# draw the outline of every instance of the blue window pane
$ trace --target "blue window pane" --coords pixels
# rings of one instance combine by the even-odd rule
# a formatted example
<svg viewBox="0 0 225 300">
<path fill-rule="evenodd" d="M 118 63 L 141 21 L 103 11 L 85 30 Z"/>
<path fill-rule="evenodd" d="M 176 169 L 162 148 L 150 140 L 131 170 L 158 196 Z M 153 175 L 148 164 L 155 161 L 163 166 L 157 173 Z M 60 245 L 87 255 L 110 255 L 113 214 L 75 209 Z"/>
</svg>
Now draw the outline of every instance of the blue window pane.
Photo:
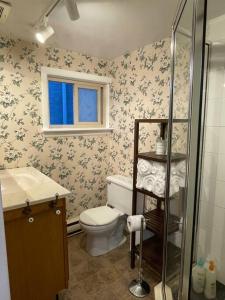
<svg viewBox="0 0 225 300">
<path fill-rule="evenodd" d="M 78 88 L 79 114 L 79 122 L 97 122 L 98 120 L 98 95 L 97 90 L 93 89 L 83 88 Z"/>
<path fill-rule="evenodd" d="M 74 88 L 72 83 L 59 82 L 55 81 L 48 81 L 49 101 L 50 121 L 50 125 L 62 125 L 66 124 L 69 125 L 74 123 L 73 97 L 73 88 Z"/>
</svg>

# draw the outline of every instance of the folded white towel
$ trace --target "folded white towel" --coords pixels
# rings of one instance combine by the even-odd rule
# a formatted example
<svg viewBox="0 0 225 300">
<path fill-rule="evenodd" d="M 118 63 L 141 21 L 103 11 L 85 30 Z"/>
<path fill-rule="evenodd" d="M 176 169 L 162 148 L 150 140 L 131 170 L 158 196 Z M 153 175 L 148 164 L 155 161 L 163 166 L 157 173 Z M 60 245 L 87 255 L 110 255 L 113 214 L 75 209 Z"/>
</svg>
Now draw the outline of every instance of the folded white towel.
<svg viewBox="0 0 225 300">
<path fill-rule="evenodd" d="M 150 162 L 139 158 L 138 162 L 137 187 L 138 188 L 143 188 L 151 192 L 160 197 L 165 197 L 166 173 L 166 164 L 157 162 Z M 185 187 L 186 162 L 184 161 L 177 163 L 172 163 L 171 167 L 170 188 L 170 196 L 178 192 L 180 187 Z"/>
<path fill-rule="evenodd" d="M 153 188 L 155 183 L 155 179 L 156 179 L 154 175 L 152 174 L 148 175 L 143 178 L 143 188 L 151 192 Z"/>
<path fill-rule="evenodd" d="M 177 164 L 172 163 L 171 166 L 171 176 L 178 175 L 179 175 L 179 171 L 177 167 Z"/>
<path fill-rule="evenodd" d="M 157 162 L 153 162 L 151 172 L 153 174 L 165 174 L 166 172 L 166 165 L 162 163 Z"/>
<path fill-rule="evenodd" d="M 178 173 L 179 173 L 180 176 L 185 176 L 186 174 L 186 161 L 184 161 L 186 160 L 182 161 L 178 163 L 177 164 L 176 168 Z"/>
<path fill-rule="evenodd" d="M 165 180 L 161 178 L 156 178 L 153 189 L 153 193 L 159 197 L 165 197 Z"/>
<path fill-rule="evenodd" d="M 137 177 L 136 187 L 140 189 L 144 188 L 143 181 L 144 177 L 142 176 L 141 176 L 138 172 Z"/>
<path fill-rule="evenodd" d="M 179 184 L 180 187 L 184 188 L 186 183 L 186 177 L 184 176 L 179 176 L 180 179 Z"/>
<path fill-rule="evenodd" d="M 174 175 L 176 176 L 171 176 L 170 183 L 170 194 L 171 196 L 179 191 L 180 183 L 180 176 Z"/>
<path fill-rule="evenodd" d="M 138 162 L 137 167 L 139 175 L 144 176 L 149 175 L 151 173 L 152 167 L 152 163 L 148 161 L 143 159 L 139 159 Z"/>
</svg>

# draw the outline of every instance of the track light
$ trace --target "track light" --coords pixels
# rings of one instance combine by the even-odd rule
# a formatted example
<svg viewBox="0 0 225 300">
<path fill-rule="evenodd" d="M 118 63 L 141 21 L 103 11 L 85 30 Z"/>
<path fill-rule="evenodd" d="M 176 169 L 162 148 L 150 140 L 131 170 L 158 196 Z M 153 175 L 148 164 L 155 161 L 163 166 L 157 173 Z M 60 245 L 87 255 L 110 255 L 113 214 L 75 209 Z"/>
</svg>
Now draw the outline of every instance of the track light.
<svg viewBox="0 0 225 300">
<path fill-rule="evenodd" d="M 72 21 L 74 21 L 80 18 L 79 12 L 77 6 L 76 1 L 74 0 L 65 0 L 65 5 L 69 16 Z"/>
<path fill-rule="evenodd" d="M 62 0 L 56 0 L 48 10 L 42 16 L 38 24 L 39 25 L 35 27 L 37 28 L 35 35 L 36 39 L 41 43 L 45 43 L 47 39 L 49 39 L 54 33 L 54 29 L 49 25 L 48 24 L 48 17 L 52 12 L 55 8 Z M 72 21 L 79 19 L 79 13 L 76 2 L 75 0 L 64 0 L 65 5 L 69 16 Z"/>
<path fill-rule="evenodd" d="M 35 35 L 36 39 L 41 43 L 42 43 L 42 44 L 46 42 L 46 40 L 50 38 L 54 33 L 54 29 L 49 25 L 48 24 L 48 18 L 46 17 L 44 17 L 40 25 L 39 26 L 38 30 Z"/>
</svg>

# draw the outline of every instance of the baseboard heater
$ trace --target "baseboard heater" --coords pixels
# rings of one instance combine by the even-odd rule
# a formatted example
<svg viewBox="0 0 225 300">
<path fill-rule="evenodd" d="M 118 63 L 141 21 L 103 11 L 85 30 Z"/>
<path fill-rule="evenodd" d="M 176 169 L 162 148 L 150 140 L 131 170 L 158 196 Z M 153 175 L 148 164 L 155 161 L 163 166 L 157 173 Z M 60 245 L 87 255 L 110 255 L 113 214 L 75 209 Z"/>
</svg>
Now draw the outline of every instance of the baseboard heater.
<svg viewBox="0 0 225 300">
<path fill-rule="evenodd" d="M 67 236 L 70 237 L 70 236 L 78 234 L 82 232 L 82 230 L 80 226 L 79 219 L 79 217 L 75 217 L 73 218 L 69 218 L 67 221 Z"/>
</svg>

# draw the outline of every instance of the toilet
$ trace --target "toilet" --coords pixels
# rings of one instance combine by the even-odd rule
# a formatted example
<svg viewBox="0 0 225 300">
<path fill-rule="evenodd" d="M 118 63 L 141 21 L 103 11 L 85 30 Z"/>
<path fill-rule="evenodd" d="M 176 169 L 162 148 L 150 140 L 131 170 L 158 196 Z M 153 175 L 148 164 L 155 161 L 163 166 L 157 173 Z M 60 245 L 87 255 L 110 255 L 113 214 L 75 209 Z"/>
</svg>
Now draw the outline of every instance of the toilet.
<svg viewBox="0 0 225 300">
<path fill-rule="evenodd" d="M 108 252 L 122 244 L 126 241 L 126 237 L 124 235 L 124 231 L 127 215 L 132 215 L 132 178 L 119 175 L 115 175 L 107 177 L 107 205 L 89 209 L 88 209 L 80 214 L 80 224 L 87 236 L 86 243 L 86 249 L 89 254 L 93 256 L 97 256 L 102 255 Z"/>
</svg>

